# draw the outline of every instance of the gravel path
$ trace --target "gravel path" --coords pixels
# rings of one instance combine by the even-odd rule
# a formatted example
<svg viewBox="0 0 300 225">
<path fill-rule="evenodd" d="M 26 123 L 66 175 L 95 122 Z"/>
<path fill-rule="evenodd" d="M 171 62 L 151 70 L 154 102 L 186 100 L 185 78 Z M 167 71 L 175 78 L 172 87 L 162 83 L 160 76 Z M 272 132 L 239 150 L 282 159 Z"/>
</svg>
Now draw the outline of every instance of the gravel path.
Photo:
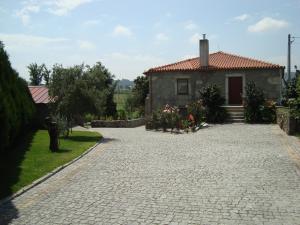
<svg viewBox="0 0 300 225">
<path fill-rule="evenodd" d="M 297 168 L 300 159 L 299 154 L 294 149 L 298 142 L 295 138 L 292 146 L 289 138 L 275 125 L 258 125 L 228 124 L 226 125 L 216 125 L 191 134 L 175 134 L 147 131 L 143 128 L 98 129 L 105 137 L 104 143 L 99 145 L 95 150 L 51 178 L 10 202 L 0 206 L 0 224 L 10 223 L 15 224 L 155 224 L 267 224 L 277 225 L 300 224 L 300 178 Z"/>
</svg>

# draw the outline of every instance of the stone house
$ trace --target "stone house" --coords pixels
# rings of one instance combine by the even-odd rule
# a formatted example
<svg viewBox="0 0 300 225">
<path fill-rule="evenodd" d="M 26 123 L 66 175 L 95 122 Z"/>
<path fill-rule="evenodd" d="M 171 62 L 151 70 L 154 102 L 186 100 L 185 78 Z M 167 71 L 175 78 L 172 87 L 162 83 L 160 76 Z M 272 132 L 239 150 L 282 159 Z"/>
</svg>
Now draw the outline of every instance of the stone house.
<svg viewBox="0 0 300 225">
<path fill-rule="evenodd" d="M 175 105 L 183 108 L 188 103 L 199 99 L 199 90 L 204 87 L 210 84 L 215 84 L 219 86 L 221 93 L 226 100 L 226 105 L 231 106 L 241 106 L 243 97 L 245 92 L 245 86 L 247 82 L 253 81 L 258 87 L 262 88 L 267 99 L 279 102 L 281 98 L 282 77 L 284 73 L 284 67 L 282 66 L 254 59 L 227 53 L 221 51 L 209 54 L 209 42 L 204 36 L 200 43 L 200 57 L 185 60 L 170 64 L 149 69 L 144 74 L 149 77 L 149 94 L 146 100 L 146 114 L 166 104 Z"/>
</svg>

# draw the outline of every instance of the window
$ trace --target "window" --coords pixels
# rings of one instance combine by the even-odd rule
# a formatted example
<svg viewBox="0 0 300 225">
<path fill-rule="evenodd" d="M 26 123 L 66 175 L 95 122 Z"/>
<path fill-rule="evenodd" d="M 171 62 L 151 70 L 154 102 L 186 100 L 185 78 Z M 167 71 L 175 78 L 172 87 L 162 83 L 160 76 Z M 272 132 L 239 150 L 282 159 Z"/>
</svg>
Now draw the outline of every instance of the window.
<svg viewBox="0 0 300 225">
<path fill-rule="evenodd" d="M 180 95 L 188 95 L 189 92 L 188 87 L 188 79 L 177 79 L 177 94 Z"/>
</svg>

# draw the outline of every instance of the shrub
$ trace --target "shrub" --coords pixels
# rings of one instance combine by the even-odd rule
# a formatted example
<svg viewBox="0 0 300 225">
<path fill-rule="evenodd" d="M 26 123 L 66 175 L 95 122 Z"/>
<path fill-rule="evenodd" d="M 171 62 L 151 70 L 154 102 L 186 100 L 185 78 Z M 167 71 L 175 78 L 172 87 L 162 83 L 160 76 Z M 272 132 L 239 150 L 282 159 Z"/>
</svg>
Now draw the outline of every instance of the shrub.
<svg viewBox="0 0 300 225">
<path fill-rule="evenodd" d="M 1 41 L 0 42 L 0 97 L 1 101 L 0 108 L 0 122 L 1 126 L 0 133 L 0 150 L 8 149 L 13 144 L 17 137 L 28 130 L 32 124 L 33 119 L 35 114 L 35 106 L 28 88 L 26 81 L 19 77 L 17 72 L 12 68 L 7 54 Z"/>
<path fill-rule="evenodd" d="M 205 111 L 206 117 L 207 122 L 218 123 L 222 123 L 227 119 L 228 115 L 226 109 L 221 106 L 225 104 L 225 99 L 221 96 L 220 91 L 220 90 L 217 85 L 210 85 L 210 86 L 203 88 L 200 92 L 200 97 L 202 101 L 203 106 L 205 107 Z"/>
<path fill-rule="evenodd" d="M 205 110 L 203 106 L 201 101 L 197 101 L 197 102 L 190 103 L 187 107 L 187 110 L 188 114 L 193 115 L 193 117 L 195 121 L 195 125 L 199 125 L 204 121 L 205 117 Z"/>
<path fill-rule="evenodd" d="M 275 102 L 271 101 L 266 101 L 263 91 L 257 87 L 256 86 L 254 82 L 249 82 L 246 86 L 246 94 L 244 104 L 245 111 L 244 112 L 246 121 L 250 123 L 257 123 L 261 122 L 270 123 L 275 122 L 276 118 L 276 106 Z"/>
<path fill-rule="evenodd" d="M 272 123 L 276 122 L 276 103 L 273 101 L 266 101 L 263 106 L 263 107 L 259 108 L 261 109 L 262 121 L 268 123 Z"/>
<path fill-rule="evenodd" d="M 146 122 L 146 129 L 156 129 L 154 130 L 163 129 L 164 132 L 165 131 L 170 128 L 172 133 L 175 128 L 178 132 L 181 129 L 185 129 L 185 130 L 190 128 L 194 131 L 196 130 L 196 126 L 200 126 L 200 125 L 204 118 L 204 110 L 200 102 L 195 102 L 197 103 L 192 103 L 188 106 L 189 110 L 189 112 L 188 116 L 181 116 L 177 107 L 172 107 L 167 104 L 166 106 L 152 113 L 152 115 L 150 120 Z M 195 118 L 196 115 L 197 121 Z"/>
<path fill-rule="evenodd" d="M 118 119 L 121 120 L 126 120 L 127 118 L 125 110 L 118 110 Z"/>
<path fill-rule="evenodd" d="M 249 82 L 246 86 L 246 93 L 244 105 L 245 109 L 245 118 L 247 122 L 252 122 L 250 123 L 257 122 L 262 122 L 262 107 L 264 106 L 265 102 L 264 94 L 262 90 L 256 87 L 255 83 L 253 82 Z"/>
<path fill-rule="evenodd" d="M 156 111 L 152 113 L 151 119 L 145 124 L 147 124 L 146 129 L 153 129 L 157 130 L 161 128 L 165 131 L 169 128 L 170 128 L 172 132 L 174 129 L 175 128 L 179 130 L 180 124 L 180 118 L 179 111 L 177 107 L 172 107 L 168 105 L 167 105 L 161 109 Z"/>
<path fill-rule="evenodd" d="M 283 90 L 283 96 L 282 103 L 284 106 L 288 106 L 290 98 L 291 99 L 296 99 L 298 96 L 297 89 L 296 84 L 297 86 L 297 78 L 294 78 L 292 79 L 286 83 L 285 88 Z"/>
<path fill-rule="evenodd" d="M 291 113 L 291 117 L 292 116 L 297 119 L 300 119 L 300 96 L 299 98 L 300 94 L 300 77 L 298 76 L 296 84 L 296 97 L 292 99 L 289 99 L 288 104 L 290 108 Z"/>
<path fill-rule="evenodd" d="M 85 114 L 84 119 L 84 121 L 85 123 L 90 122 L 95 119 L 95 116 L 93 114 L 87 113 L 89 114 Z"/>
</svg>

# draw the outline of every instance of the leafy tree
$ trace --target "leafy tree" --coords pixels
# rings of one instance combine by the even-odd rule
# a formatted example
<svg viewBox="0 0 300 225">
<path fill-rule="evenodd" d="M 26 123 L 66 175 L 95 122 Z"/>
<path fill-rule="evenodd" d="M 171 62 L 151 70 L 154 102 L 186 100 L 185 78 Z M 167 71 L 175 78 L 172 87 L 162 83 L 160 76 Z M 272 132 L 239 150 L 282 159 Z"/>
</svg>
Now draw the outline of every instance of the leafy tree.
<svg viewBox="0 0 300 225">
<path fill-rule="evenodd" d="M 245 118 L 247 122 L 262 122 L 262 113 L 261 108 L 265 103 L 265 99 L 263 91 L 261 89 L 257 88 L 254 82 L 250 82 L 246 84 L 245 107 Z"/>
<path fill-rule="evenodd" d="M 144 107 L 145 103 L 145 98 L 146 100 L 147 95 L 149 92 L 149 81 L 148 77 L 144 76 L 138 76 L 134 81 L 134 83 L 133 92 L 136 97 L 137 105 L 142 106 Z"/>
<path fill-rule="evenodd" d="M 297 76 L 296 81 L 296 87 L 295 89 L 297 97 L 296 98 L 289 101 L 288 102 L 289 105 L 291 110 L 291 114 L 294 118 L 299 119 L 300 119 L 300 76 Z"/>
<path fill-rule="evenodd" d="M 206 113 L 206 118 L 208 122 L 213 122 L 213 123 L 217 122 L 217 123 L 221 122 L 221 123 L 225 121 L 227 117 L 228 116 L 226 111 L 225 108 L 221 107 L 225 103 L 225 99 L 221 96 L 219 87 L 216 85 L 210 85 L 200 90 L 200 97 L 202 101 L 202 103 L 205 108 Z"/>
<path fill-rule="evenodd" d="M 288 105 L 289 98 L 290 99 L 294 99 L 298 97 L 298 95 L 296 89 L 297 79 L 296 77 L 287 82 L 286 83 L 285 87 L 283 91 L 283 95 L 282 104 L 286 106 Z"/>
<path fill-rule="evenodd" d="M 142 114 L 144 114 L 145 104 L 145 100 L 149 91 L 149 81 L 148 77 L 144 76 L 138 76 L 134 81 L 134 86 L 132 90 L 132 96 L 131 96 L 126 100 L 125 105 L 127 111 L 130 110 L 130 114 L 133 110 L 136 110 L 140 112 Z"/>
<path fill-rule="evenodd" d="M 52 111 L 54 115 L 59 115 L 60 118 L 64 118 L 67 122 L 69 128 L 74 121 L 79 121 L 83 120 L 84 115 L 88 113 L 100 116 L 113 116 L 116 112 L 116 106 L 113 100 L 114 87 L 113 82 L 113 77 L 107 69 L 99 62 L 91 67 L 89 66 L 79 65 L 67 68 L 62 67 L 62 65 L 54 65 L 52 71 L 49 87 L 50 94 L 55 101 L 52 105 Z"/>
<path fill-rule="evenodd" d="M 46 66 L 45 65 L 42 73 L 42 75 L 46 85 L 49 85 L 51 75 L 51 71 L 49 68 L 48 70 Z"/>
<path fill-rule="evenodd" d="M 40 65 L 39 65 L 36 63 L 32 63 L 27 67 L 29 71 L 30 80 L 30 84 L 33 85 L 41 85 L 43 78 L 43 73 L 45 65 L 44 64 Z"/>
<path fill-rule="evenodd" d="M 0 97 L 1 101 L 0 108 L 0 122 L 1 126 L 0 133 L 0 150 L 7 149 L 12 145 L 18 136 L 25 132 L 29 129 L 34 116 L 35 111 L 35 107 L 31 96 L 28 89 L 26 81 L 19 77 L 17 72 L 12 68 L 7 54 L 1 41 L 0 42 Z"/>
</svg>

